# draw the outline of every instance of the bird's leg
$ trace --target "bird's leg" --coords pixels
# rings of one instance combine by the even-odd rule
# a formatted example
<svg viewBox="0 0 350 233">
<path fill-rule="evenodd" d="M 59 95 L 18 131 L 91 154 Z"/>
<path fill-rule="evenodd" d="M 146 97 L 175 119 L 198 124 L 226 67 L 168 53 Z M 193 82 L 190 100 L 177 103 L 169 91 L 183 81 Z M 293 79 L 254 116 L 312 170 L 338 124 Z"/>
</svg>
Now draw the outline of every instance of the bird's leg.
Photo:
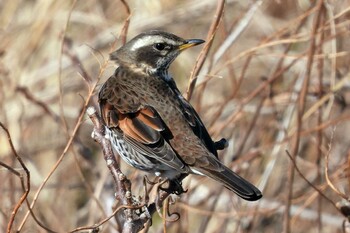
<svg viewBox="0 0 350 233">
<path fill-rule="evenodd" d="M 222 150 L 228 147 L 228 141 L 224 138 L 223 138 L 218 141 L 214 142 L 214 143 L 216 150 Z"/>
</svg>

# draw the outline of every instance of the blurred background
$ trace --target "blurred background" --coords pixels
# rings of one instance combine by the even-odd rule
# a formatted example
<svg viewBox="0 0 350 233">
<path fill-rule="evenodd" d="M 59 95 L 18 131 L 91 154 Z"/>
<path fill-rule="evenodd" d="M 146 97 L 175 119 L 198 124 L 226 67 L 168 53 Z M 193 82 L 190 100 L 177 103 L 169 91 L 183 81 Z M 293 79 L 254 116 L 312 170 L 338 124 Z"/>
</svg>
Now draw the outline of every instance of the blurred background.
<svg viewBox="0 0 350 233">
<path fill-rule="evenodd" d="M 128 40 L 141 32 L 152 29 L 162 29 L 185 38 L 213 39 L 211 48 L 197 79 L 191 102 L 202 118 L 214 140 L 226 137 L 230 146 L 219 154 L 222 161 L 262 190 L 264 197 L 257 202 L 248 203 L 209 179 L 193 175 L 185 179 L 184 186 L 189 191 L 175 199 L 170 211 L 179 213 L 181 217 L 177 222 L 165 222 L 156 212 L 151 226 L 143 232 L 204 232 L 208 233 L 235 232 L 349 232 L 347 220 L 349 191 L 350 141 L 350 109 L 347 104 L 350 100 L 349 60 L 350 1 L 311 1 L 305 0 L 229 1 L 197 0 L 156 1 L 130 0 L 125 2 L 117 0 L 56 1 L 52 0 L 0 0 L 0 122 L 8 130 L 16 152 L 30 172 L 29 204 L 33 204 L 33 213 L 43 225 L 57 232 L 68 232 L 80 226 L 90 226 L 111 215 L 114 202 L 114 186 L 99 145 L 91 139 L 92 125 L 85 113 L 85 105 L 96 105 L 96 95 L 100 85 L 109 77 L 116 67 L 108 58 L 109 53 L 121 46 L 125 35 Z M 0 231 L 5 233 L 12 222 L 11 232 L 46 232 L 29 213 L 26 203 L 16 208 L 23 194 L 20 177 L 26 181 L 27 176 L 10 146 L 7 133 L 0 129 Z M 182 92 L 186 93 L 190 75 L 203 46 L 199 46 L 182 53 L 171 67 L 171 72 Z M 122 163 L 122 170 L 132 181 L 134 196 L 144 196 L 142 180 L 145 174 Z M 112 219 L 100 228 L 100 232 L 120 232 L 117 223 Z M 218 19 L 218 25 L 210 33 L 211 24 Z M 13 210 L 18 210 L 15 216 L 10 221 Z"/>
</svg>

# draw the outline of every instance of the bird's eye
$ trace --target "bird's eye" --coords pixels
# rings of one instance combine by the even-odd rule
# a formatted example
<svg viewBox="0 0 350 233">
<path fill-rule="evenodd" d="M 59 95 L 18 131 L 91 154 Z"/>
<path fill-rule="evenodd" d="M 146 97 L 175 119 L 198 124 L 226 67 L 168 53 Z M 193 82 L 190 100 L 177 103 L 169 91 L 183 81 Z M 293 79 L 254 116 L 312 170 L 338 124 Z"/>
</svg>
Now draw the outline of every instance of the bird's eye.
<svg viewBox="0 0 350 233">
<path fill-rule="evenodd" d="M 165 44 L 163 43 L 156 43 L 154 46 L 154 48 L 160 51 L 164 50 L 165 48 Z"/>
</svg>

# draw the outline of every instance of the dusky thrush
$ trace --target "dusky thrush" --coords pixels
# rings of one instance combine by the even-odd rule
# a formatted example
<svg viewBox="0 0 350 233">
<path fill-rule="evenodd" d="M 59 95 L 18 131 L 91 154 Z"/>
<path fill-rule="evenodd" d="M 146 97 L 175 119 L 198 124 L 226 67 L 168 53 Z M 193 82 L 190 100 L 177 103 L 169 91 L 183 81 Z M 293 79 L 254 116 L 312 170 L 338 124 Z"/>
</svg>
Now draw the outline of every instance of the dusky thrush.
<svg viewBox="0 0 350 233">
<path fill-rule="evenodd" d="M 154 173 L 158 176 L 168 178 L 170 182 L 181 186 L 171 191 L 180 194 L 183 190 L 178 178 L 194 173 L 207 176 L 219 182 L 245 200 L 254 201 L 262 197 L 261 192 L 253 185 L 221 163 L 218 158 L 217 150 L 223 148 L 222 143 L 215 143 L 210 136 L 200 118 L 192 106 L 181 94 L 172 78 L 168 73 L 168 68 L 175 58 L 184 50 L 204 42 L 204 40 L 196 39 L 185 40 L 175 35 L 161 31 L 150 31 L 139 35 L 111 54 L 110 59 L 116 61 L 119 66 L 111 77 L 104 83 L 99 93 L 99 101 L 101 113 L 108 135 L 114 148 L 129 165 L 141 170 Z"/>
</svg>

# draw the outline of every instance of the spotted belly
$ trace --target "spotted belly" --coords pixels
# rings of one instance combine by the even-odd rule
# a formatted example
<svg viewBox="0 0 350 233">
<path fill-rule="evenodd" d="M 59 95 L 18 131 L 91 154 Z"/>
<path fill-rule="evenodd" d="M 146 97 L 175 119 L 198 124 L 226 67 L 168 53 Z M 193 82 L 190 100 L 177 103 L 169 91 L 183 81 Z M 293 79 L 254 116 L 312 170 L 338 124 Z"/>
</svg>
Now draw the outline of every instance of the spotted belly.
<svg viewBox="0 0 350 233">
<path fill-rule="evenodd" d="M 140 151 L 136 149 L 130 144 L 125 141 L 123 133 L 117 129 L 112 130 L 106 127 L 106 133 L 109 140 L 110 140 L 114 150 L 117 152 L 126 163 L 135 168 L 148 172 L 153 173 L 157 176 L 167 177 L 172 179 L 180 175 L 180 173 L 172 168 L 156 159 L 151 157 L 144 153 L 140 153 Z"/>
</svg>

